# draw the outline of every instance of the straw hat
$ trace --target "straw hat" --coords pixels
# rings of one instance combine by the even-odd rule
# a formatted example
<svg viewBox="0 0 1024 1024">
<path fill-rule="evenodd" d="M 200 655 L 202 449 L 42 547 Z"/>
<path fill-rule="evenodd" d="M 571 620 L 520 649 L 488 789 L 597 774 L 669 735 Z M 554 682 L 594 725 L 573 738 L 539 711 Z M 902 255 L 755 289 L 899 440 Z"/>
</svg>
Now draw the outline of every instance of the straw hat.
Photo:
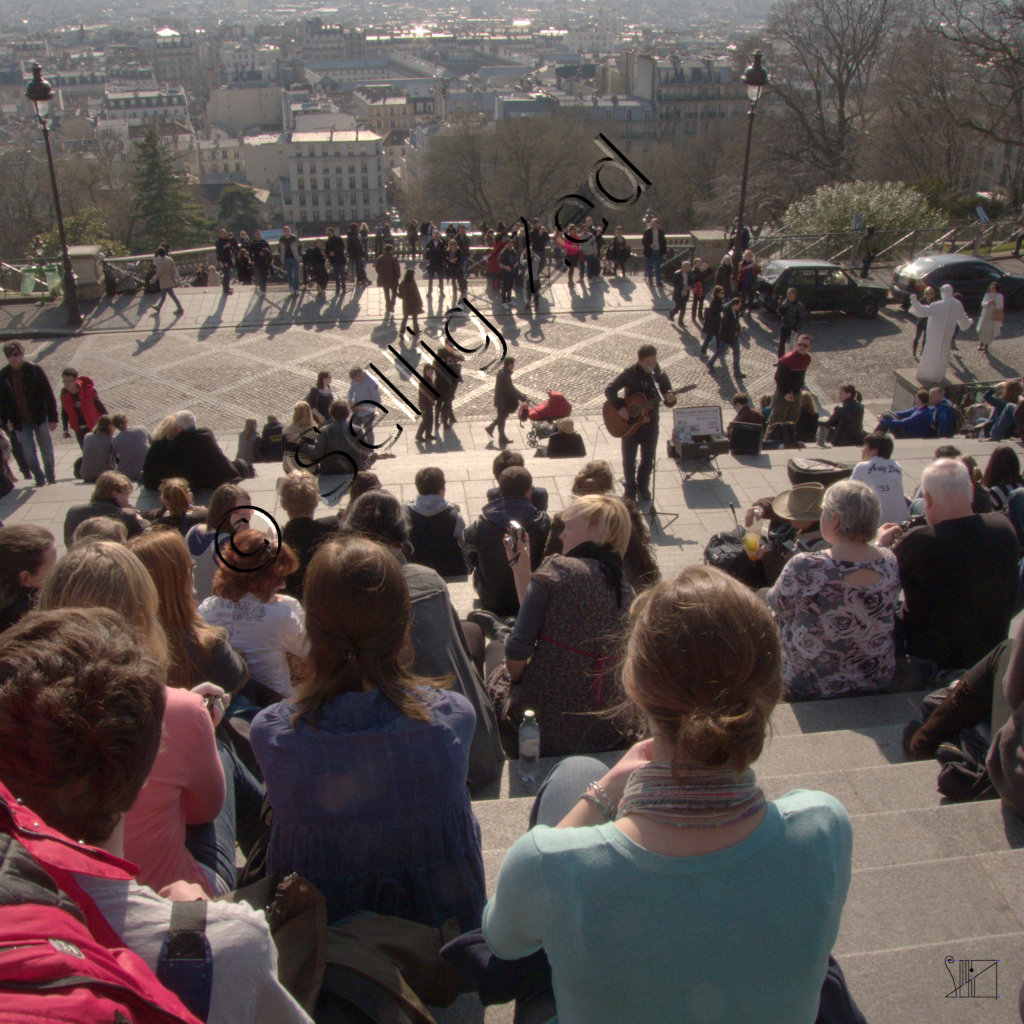
<svg viewBox="0 0 1024 1024">
<path fill-rule="evenodd" d="M 790 490 L 781 493 L 773 499 L 772 510 L 775 516 L 791 522 L 812 522 L 820 519 L 825 488 L 821 483 L 809 482 L 796 485 Z"/>
<path fill-rule="evenodd" d="M 557 421 L 556 425 L 558 430 L 566 434 L 572 434 L 575 432 L 573 418 L 566 417 Z"/>
</svg>

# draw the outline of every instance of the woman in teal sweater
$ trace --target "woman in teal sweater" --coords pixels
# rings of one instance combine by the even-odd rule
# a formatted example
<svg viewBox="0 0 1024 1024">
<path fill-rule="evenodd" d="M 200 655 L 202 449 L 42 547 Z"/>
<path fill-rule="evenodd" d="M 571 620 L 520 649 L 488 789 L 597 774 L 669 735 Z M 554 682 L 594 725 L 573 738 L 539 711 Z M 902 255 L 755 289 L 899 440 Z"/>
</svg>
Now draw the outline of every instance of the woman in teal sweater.
<svg viewBox="0 0 1024 1024">
<path fill-rule="evenodd" d="M 851 877 L 852 830 L 846 810 L 827 793 L 800 790 L 767 802 L 750 768 L 761 752 L 770 714 L 782 694 L 780 644 L 770 611 L 756 595 L 715 568 L 691 567 L 636 598 L 623 672 L 626 691 L 648 723 L 651 738 L 632 747 L 611 770 L 589 757 L 563 760 L 543 785 L 533 812 L 538 824 L 512 846 L 501 867 L 495 895 L 484 910 L 483 933 L 496 957 L 516 960 L 543 948 L 550 963 L 558 1024 L 649 1024 L 653 1021 L 688 1020 L 729 1024 L 813 1024 L 826 991 L 822 982 L 844 984 L 831 955 Z"/>
</svg>

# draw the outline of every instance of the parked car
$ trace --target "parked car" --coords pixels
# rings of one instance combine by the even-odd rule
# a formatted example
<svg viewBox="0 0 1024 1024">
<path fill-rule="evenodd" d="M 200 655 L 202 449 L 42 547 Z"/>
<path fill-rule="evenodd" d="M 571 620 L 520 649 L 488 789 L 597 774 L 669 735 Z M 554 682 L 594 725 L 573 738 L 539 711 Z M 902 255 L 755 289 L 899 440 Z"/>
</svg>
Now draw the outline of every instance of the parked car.
<svg viewBox="0 0 1024 1024">
<path fill-rule="evenodd" d="M 757 289 L 764 307 L 774 314 L 784 302 L 789 288 L 795 288 L 799 299 L 809 312 L 824 311 L 837 311 L 869 318 L 875 317 L 882 305 L 889 301 L 888 289 L 871 281 L 854 277 L 844 269 L 828 261 L 779 259 L 770 261 L 762 270 L 757 283 Z"/>
<path fill-rule="evenodd" d="M 891 282 L 891 289 L 894 299 L 899 302 L 904 310 L 909 308 L 911 294 L 921 295 L 926 287 L 930 286 L 938 292 L 942 285 L 949 284 L 963 296 L 964 305 L 971 310 L 978 310 L 983 295 L 993 281 L 997 282 L 1008 309 L 1024 309 L 1024 277 L 1005 273 L 1001 268 L 988 261 L 962 254 L 938 254 L 920 257 L 896 269 Z"/>
</svg>

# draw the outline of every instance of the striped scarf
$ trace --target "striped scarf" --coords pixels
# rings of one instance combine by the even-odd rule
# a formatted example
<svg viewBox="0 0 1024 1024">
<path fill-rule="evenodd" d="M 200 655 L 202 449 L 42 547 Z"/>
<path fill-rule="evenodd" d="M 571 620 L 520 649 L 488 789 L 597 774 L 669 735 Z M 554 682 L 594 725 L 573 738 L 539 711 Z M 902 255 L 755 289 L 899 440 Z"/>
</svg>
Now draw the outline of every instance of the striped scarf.
<svg viewBox="0 0 1024 1024">
<path fill-rule="evenodd" d="M 753 770 L 747 769 L 739 778 L 728 768 L 687 768 L 684 781 L 674 776 L 671 764 L 650 762 L 636 769 L 629 778 L 618 811 L 618 818 L 631 814 L 643 815 L 660 824 L 683 828 L 716 827 L 735 823 L 755 814 L 765 807 L 766 799 L 762 790 L 757 784 Z"/>
</svg>

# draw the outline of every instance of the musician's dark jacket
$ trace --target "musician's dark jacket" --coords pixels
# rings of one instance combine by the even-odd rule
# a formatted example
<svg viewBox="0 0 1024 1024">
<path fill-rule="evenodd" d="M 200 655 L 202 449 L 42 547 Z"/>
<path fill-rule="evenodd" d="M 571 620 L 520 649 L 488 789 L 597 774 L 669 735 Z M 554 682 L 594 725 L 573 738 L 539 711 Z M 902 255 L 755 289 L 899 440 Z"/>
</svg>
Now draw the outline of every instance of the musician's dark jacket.
<svg viewBox="0 0 1024 1024">
<path fill-rule="evenodd" d="M 660 401 L 658 391 L 665 397 L 672 389 L 667 376 L 657 364 L 653 376 L 644 369 L 640 364 L 636 363 L 627 368 L 614 379 L 605 390 L 605 398 L 619 410 L 626 405 L 626 399 L 639 392 L 649 401 Z M 657 430 L 658 417 L 652 414 L 651 420 Z M 621 389 L 624 393 L 623 397 L 619 397 L 618 393 Z"/>
</svg>

